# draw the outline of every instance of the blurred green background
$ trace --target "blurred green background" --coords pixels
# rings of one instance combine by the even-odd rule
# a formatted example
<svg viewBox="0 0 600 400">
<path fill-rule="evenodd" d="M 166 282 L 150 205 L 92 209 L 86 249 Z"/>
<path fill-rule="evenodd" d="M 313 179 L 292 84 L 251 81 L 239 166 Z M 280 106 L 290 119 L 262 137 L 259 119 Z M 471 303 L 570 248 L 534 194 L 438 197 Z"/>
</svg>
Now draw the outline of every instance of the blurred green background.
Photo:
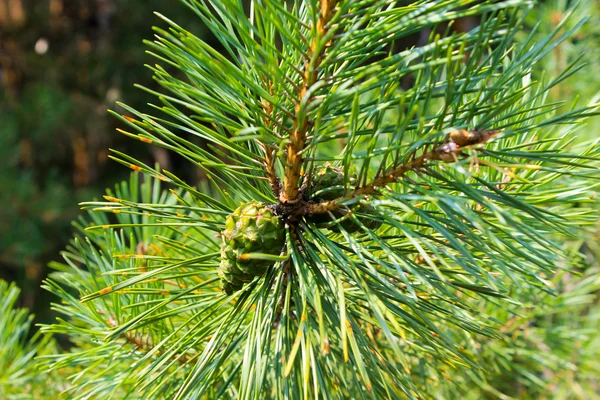
<svg viewBox="0 0 600 400">
<path fill-rule="evenodd" d="M 41 281 L 47 274 L 47 263 L 60 257 L 59 253 L 71 236 L 71 221 L 79 214 L 77 202 L 101 196 L 105 189 L 128 175 L 128 170 L 108 160 L 108 148 L 114 148 L 129 153 L 150 164 L 157 162 L 168 168 L 177 168 L 167 152 L 137 143 L 117 133 L 117 120 L 108 116 L 107 109 L 118 109 L 114 101 L 122 101 L 144 111 L 148 96 L 133 87 L 134 82 L 149 87 L 156 86 L 144 64 L 153 61 L 146 53 L 142 40 L 152 38 L 152 25 L 158 21 L 153 12 L 161 12 L 187 26 L 198 35 L 203 34 L 197 18 L 177 0 L 0 0 L 0 205 L 0 278 L 16 282 L 23 289 L 22 305 L 33 310 L 39 322 L 51 319 L 48 310 L 50 299 L 39 289 Z"/>
<path fill-rule="evenodd" d="M 40 288 L 41 281 L 48 273 L 47 262 L 60 259 L 60 252 L 71 236 L 71 222 L 79 213 L 77 202 L 100 196 L 106 188 L 126 177 L 129 171 L 118 164 L 108 160 L 108 148 L 114 148 L 132 155 L 148 164 L 158 163 L 193 181 L 198 179 L 197 172 L 187 169 L 163 150 L 142 145 L 115 132 L 118 122 L 107 114 L 107 108 L 119 110 L 114 101 L 122 101 L 140 110 L 147 109 L 148 95 L 133 87 L 134 83 L 155 88 L 150 72 L 143 65 L 154 61 L 146 53 L 142 40 L 152 38 L 152 25 L 159 22 L 152 12 L 163 13 L 196 34 L 207 38 L 199 19 L 177 0 L 0 0 L 0 205 L 0 278 L 17 283 L 23 290 L 22 305 L 33 310 L 39 322 L 49 322 L 52 318 L 48 309 L 50 300 Z M 557 99 L 592 98 L 600 88 L 599 66 L 600 62 L 600 1 L 584 1 L 576 13 L 593 18 L 583 30 L 548 56 L 542 72 L 552 74 L 562 69 L 581 52 L 590 64 L 576 79 L 566 82 L 551 95 Z M 542 2 L 530 16 L 531 27 L 540 21 L 539 36 L 550 33 L 561 19 L 570 2 L 554 0 Z M 581 135 L 588 138 L 597 137 L 600 124 L 597 117 Z M 428 30 L 407 39 L 401 46 L 420 44 L 428 37 Z M 457 30 L 471 29 L 477 21 L 467 20 L 456 23 Z M 410 77 L 402 84 L 410 86 Z"/>
</svg>

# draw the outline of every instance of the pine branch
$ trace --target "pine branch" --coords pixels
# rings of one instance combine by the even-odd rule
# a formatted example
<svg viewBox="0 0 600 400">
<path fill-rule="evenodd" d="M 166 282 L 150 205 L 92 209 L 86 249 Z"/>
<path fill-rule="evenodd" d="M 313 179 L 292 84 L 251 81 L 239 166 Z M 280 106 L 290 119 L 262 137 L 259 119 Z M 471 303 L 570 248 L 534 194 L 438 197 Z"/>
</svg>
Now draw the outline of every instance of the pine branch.
<svg viewBox="0 0 600 400">
<path fill-rule="evenodd" d="M 296 203 L 301 200 L 299 190 L 300 175 L 303 164 L 303 152 L 310 127 L 309 115 L 308 110 L 312 102 L 314 87 L 319 76 L 320 65 L 327 47 L 326 37 L 331 35 L 329 23 L 335 11 L 336 0 L 320 0 L 319 16 L 313 28 L 313 35 L 303 70 L 302 84 L 296 98 L 294 125 L 294 129 L 289 138 L 289 142 L 287 146 L 283 188 L 279 198 L 282 203 Z"/>
<path fill-rule="evenodd" d="M 377 194 L 379 189 L 397 181 L 405 176 L 408 172 L 413 171 L 418 173 L 424 171 L 425 166 L 429 163 L 438 161 L 447 162 L 454 162 L 464 155 L 463 151 L 485 143 L 501 132 L 498 130 L 468 130 L 463 129 L 450 132 L 447 143 L 438 146 L 433 150 L 427 150 L 426 148 L 420 156 L 415 157 L 416 150 L 408 158 L 409 160 L 382 173 L 371 182 L 355 189 L 346 196 L 336 199 L 319 203 L 311 202 L 306 203 L 302 212 L 308 215 L 312 215 L 334 211 L 339 208 L 344 206 L 342 201 L 372 194 Z"/>
<path fill-rule="evenodd" d="M 274 195 L 278 197 L 281 190 L 281 182 L 276 172 L 275 164 L 277 160 L 275 154 L 277 150 L 273 145 L 266 145 L 258 140 L 259 145 L 264 153 L 264 165 L 266 173 L 270 183 L 271 189 Z M 265 123 L 268 130 L 273 121 L 273 106 L 268 100 L 264 99 L 263 102 L 263 107 L 267 116 L 265 119 Z M 272 95 L 273 86 L 271 82 L 269 85 L 269 91 Z"/>
<path fill-rule="evenodd" d="M 260 145 L 263 149 L 264 155 L 264 164 L 266 173 L 270 183 L 271 189 L 274 195 L 278 196 L 281 191 L 281 182 L 276 172 L 275 165 L 277 159 L 275 155 L 276 149 L 267 146 L 261 143 Z"/>
</svg>

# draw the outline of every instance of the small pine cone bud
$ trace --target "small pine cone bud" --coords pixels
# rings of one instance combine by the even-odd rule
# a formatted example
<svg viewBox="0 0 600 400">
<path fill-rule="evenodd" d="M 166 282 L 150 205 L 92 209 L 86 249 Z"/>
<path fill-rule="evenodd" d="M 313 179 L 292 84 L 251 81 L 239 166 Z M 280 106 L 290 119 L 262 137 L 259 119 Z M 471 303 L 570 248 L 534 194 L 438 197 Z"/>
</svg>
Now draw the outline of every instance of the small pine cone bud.
<svg viewBox="0 0 600 400">
<path fill-rule="evenodd" d="M 469 131 L 464 129 L 455 130 L 449 133 L 449 139 L 460 147 L 468 146 L 479 143 L 480 137 L 479 131 Z"/>
<path fill-rule="evenodd" d="M 345 182 L 345 177 L 343 171 L 339 168 L 334 166 L 329 163 L 325 163 L 320 167 L 316 169 L 309 185 L 305 191 L 306 196 L 305 200 L 311 199 L 317 202 L 334 200 L 341 197 L 356 184 L 356 176 L 351 174 L 348 178 L 348 182 Z"/>
<path fill-rule="evenodd" d="M 355 175 L 350 175 L 346 181 L 343 171 L 339 168 L 335 167 L 326 162 L 324 165 L 316 169 L 313 177 L 306 191 L 310 199 L 317 202 L 330 201 L 341 197 L 356 184 L 357 179 Z M 350 216 L 346 216 L 345 212 L 337 210 L 330 213 L 326 213 L 316 214 L 306 218 L 317 225 L 317 227 L 325 227 L 334 232 L 340 232 L 340 226 L 348 232 L 355 232 L 361 229 L 361 226 L 354 221 Z M 358 215 L 360 222 L 371 229 L 376 229 L 381 226 L 381 222 L 365 216 Z M 372 207 L 357 205 L 352 207 L 350 212 L 361 214 L 370 214 L 374 211 Z M 342 219 L 339 224 L 331 223 L 339 219 Z"/>
<path fill-rule="evenodd" d="M 222 232 L 221 260 L 218 273 L 221 280 L 223 290 L 228 294 L 240 290 L 244 284 L 252 281 L 254 277 L 263 275 L 273 263 L 273 261 L 257 259 L 248 259 L 241 256 L 248 253 L 259 253 L 273 255 L 279 255 L 285 243 L 285 230 L 280 218 L 273 213 L 272 209 L 260 202 L 252 201 L 247 203 L 243 203 L 231 214 L 226 219 L 225 228 Z"/>
<path fill-rule="evenodd" d="M 478 130 L 470 131 L 463 129 L 459 129 L 449 133 L 449 137 L 452 142 L 456 143 L 459 147 L 463 147 L 478 144 L 483 144 L 501 132 L 501 130 Z"/>
</svg>

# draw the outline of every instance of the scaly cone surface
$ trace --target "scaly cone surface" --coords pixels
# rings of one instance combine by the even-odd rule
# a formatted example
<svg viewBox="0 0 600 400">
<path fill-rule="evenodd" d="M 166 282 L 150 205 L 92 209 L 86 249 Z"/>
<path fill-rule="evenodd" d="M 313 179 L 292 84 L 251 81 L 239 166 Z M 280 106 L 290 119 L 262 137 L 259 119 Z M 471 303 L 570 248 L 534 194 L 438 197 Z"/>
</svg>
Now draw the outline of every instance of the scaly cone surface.
<svg viewBox="0 0 600 400">
<path fill-rule="evenodd" d="M 223 290 L 228 294 L 241 290 L 244 284 L 250 282 L 256 277 L 264 274 L 273 261 L 269 260 L 250 258 L 245 258 L 244 254 L 257 253 L 272 255 L 280 255 L 285 242 L 285 229 L 279 217 L 275 215 L 271 209 L 262 202 L 252 201 L 247 203 L 243 203 L 231 214 L 226 218 L 225 230 L 222 231 L 221 259 L 219 271 Z"/>
</svg>

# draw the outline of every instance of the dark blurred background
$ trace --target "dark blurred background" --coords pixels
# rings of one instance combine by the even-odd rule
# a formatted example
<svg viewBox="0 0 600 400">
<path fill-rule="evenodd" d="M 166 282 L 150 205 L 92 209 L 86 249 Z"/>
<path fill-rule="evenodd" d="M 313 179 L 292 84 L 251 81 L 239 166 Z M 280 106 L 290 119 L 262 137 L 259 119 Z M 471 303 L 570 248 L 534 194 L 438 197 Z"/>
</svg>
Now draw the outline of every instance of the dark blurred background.
<svg viewBox="0 0 600 400">
<path fill-rule="evenodd" d="M 48 308 L 50 300 L 40 288 L 41 281 L 48 274 L 47 263 L 60 257 L 59 253 L 71 236 L 71 222 L 79 213 L 78 202 L 100 197 L 106 188 L 126 177 L 130 171 L 107 158 L 109 148 L 115 148 L 128 153 L 150 164 L 158 162 L 167 167 L 172 163 L 169 154 L 163 150 L 141 145 L 115 132 L 118 122 L 107 114 L 107 108 L 119 110 L 114 101 L 122 101 L 138 109 L 147 109 L 148 95 L 133 87 L 134 82 L 149 87 L 156 86 L 144 64 L 152 62 L 141 40 L 153 38 L 152 25 L 160 22 L 153 12 L 160 12 L 177 21 L 199 35 L 203 34 L 197 18 L 177 0 L 0 0 L 0 279 L 17 282 L 23 290 L 23 305 L 33 310 L 39 322 L 51 320 Z"/>
</svg>

